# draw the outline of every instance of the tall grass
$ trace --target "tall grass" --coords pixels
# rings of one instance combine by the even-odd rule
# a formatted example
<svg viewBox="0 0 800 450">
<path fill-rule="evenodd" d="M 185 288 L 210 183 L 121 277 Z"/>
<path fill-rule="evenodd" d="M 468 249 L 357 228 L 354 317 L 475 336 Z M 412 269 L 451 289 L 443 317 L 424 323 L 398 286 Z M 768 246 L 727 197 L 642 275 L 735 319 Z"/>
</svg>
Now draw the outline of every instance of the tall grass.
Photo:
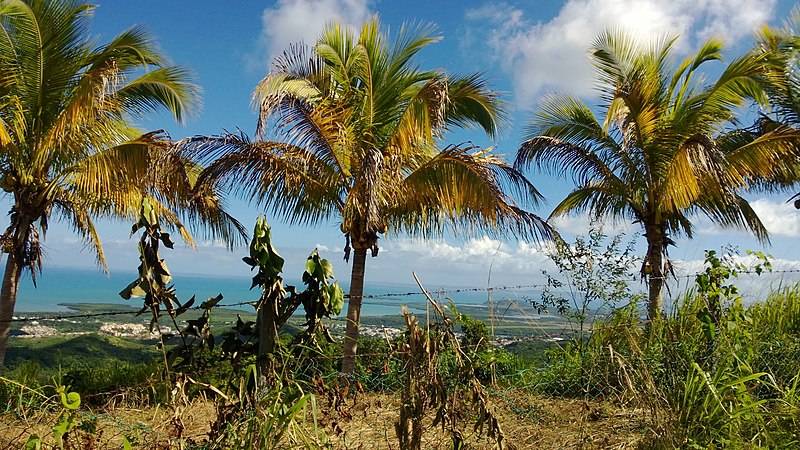
<svg viewBox="0 0 800 450">
<path fill-rule="evenodd" d="M 654 445 L 699 448 L 719 447 L 794 448 L 800 445 L 800 310 L 800 288 L 794 287 L 770 294 L 764 301 L 750 306 L 734 301 L 723 309 L 717 326 L 712 327 L 704 317 L 706 302 L 702 295 L 690 292 L 681 298 L 667 317 L 652 324 L 647 332 L 634 308 L 621 309 L 604 322 L 595 324 L 593 333 L 585 346 L 568 345 L 548 353 L 548 364 L 539 370 L 529 373 L 527 383 L 540 392 L 552 395 L 613 399 L 647 411 Z"/>
</svg>

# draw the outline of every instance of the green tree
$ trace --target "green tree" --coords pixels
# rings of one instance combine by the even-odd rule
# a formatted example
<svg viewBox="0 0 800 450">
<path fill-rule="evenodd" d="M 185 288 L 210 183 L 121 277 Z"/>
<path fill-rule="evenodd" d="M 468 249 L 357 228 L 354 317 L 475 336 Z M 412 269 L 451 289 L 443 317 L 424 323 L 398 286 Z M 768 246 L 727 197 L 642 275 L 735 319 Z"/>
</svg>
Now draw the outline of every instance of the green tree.
<svg viewBox="0 0 800 450">
<path fill-rule="evenodd" d="M 257 287 L 261 288 L 261 295 L 257 304 L 258 362 L 262 377 L 267 370 L 273 356 L 280 345 L 279 332 L 301 304 L 305 310 L 307 329 L 297 337 L 306 344 L 315 343 L 317 334 L 330 336 L 322 321 L 323 318 L 339 315 L 343 304 L 343 292 L 338 283 L 334 281 L 333 266 L 328 260 L 321 258 L 316 248 L 307 258 L 302 279 L 307 288 L 299 293 L 293 285 L 284 288 L 282 274 L 284 261 L 272 244 L 271 231 L 265 217 L 259 216 L 256 221 L 250 246 L 250 254 L 242 260 L 257 272 L 252 281 L 251 289 Z"/>
<path fill-rule="evenodd" d="M 585 349 L 587 325 L 591 326 L 596 319 L 614 310 L 620 305 L 635 304 L 641 300 L 641 295 L 632 291 L 629 284 L 638 261 L 634 254 L 633 240 L 623 244 L 624 235 L 620 234 L 610 237 L 605 235 L 600 224 L 592 223 L 586 236 L 576 236 L 573 243 L 558 241 L 548 252 L 548 256 L 557 270 L 552 272 L 541 270 L 546 280 L 539 300 L 531 299 L 530 304 L 541 312 L 554 309 L 568 320 L 582 358 Z"/>
<path fill-rule="evenodd" d="M 184 69 L 167 64 L 145 32 L 134 27 L 96 48 L 89 38 L 88 26 L 93 7 L 75 0 L 4 0 L 0 2 L 0 186 L 13 199 L 10 214 L 10 224 L 2 237 L 2 248 L 7 257 L 0 298 L 0 367 L 3 360 L 22 270 L 29 269 L 34 279 L 42 264 L 40 244 L 53 213 L 79 233 L 96 252 L 98 263 L 106 267 L 101 242 L 92 218 L 100 217 L 137 218 L 143 195 L 151 195 L 160 215 L 179 229 L 186 239 L 192 241 L 181 220 L 203 227 L 210 235 L 231 241 L 241 234 L 241 226 L 223 211 L 215 185 L 194 186 L 201 167 L 168 142 L 163 132 L 142 134 L 130 121 L 151 111 L 167 108 L 179 121 L 194 102 L 197 93 Z"/>
<path fill-rule="evenodd" d="M 344 26 L 329 25 L 311 52 L 295 46 L 276 59 L 273 70 L 259 83 L 254 95 L 260 114 L 258 132 L 260 139 L 252 142 L 242 135 L 191 138 L 186 144 L 213 160 L 201 180 L 224 180 L 291 223 L 317 224 L 337 219 L 346 238 L 345 259 L 354 252 L 344 348 L 343 373 L 350 373 L 354 367 L 367 252 L 377 257 L 379 236 L 390 232 L 419 236 L 441 235 L 447 228 L 456 232 L 483 232 L 510 231 L 523 238 L 549 237 L 549 227 L 538 217 L 521 208 L 536 204 L 541 195 L 520 173 L 489 150 L 463 145 L 442 146 L 443 136 L 453 128 L 476 126 L 493 136 L 501 115 L 497 98 L 478 75 L 450 76 L 443 72 L 419 70 L 413 59 L 420 50 L 439 40 L 428 27 L 403 27 L 393 40 L 382 31 L 376 18 L 364 24 L 358 35 Z M 265 132 L 269 127 L 277 137 L 266 141 Z"/>
<path fill-rule="evenodd" d="M 787 159 L 796 159 L 798 132 L 786 126 L 776 126 L 769 130 L 737 129 L 737 110 L 753 98 L 763 103 L 767 100 L 759 83 L 764 57 L 750 53 L 730 62 L 713 82 L 706 84 L 698 71 L 705 63 L 721 60 L 722 44 L 715 40 L 706 41 L 697 53 L 689 56 L 673 69 L 669 64 L 674 38 L 646 47 L 619 32 L 605 32 L 599 36 L 592 47 L 591 56 L 597 71 L 603 117 L 598 119 L 588 105 L 570 97 L 553 97 L 546 100 L 530 126 L 527 139 L 518 151 L 515 166 L 520 169 L 533 165 L 559 175 L 571 174 L 577 186 L 553 210 L 551 218 L 579 211 L 586 211 L 596 218 L 607 217 L 632 221 L 641 225 L 648 245 L 640 274 L 648 279 L 649 297 L 648 313 L 652 319 L 660 314 L 665 280 L 672 268 L 666 251 L 676 236 L 693 237 L 692 215 L 702 214 L 721 226 L 749 229 L 762 243 L 768 241 L 767 231 L 748 203 L 737 191 L 758 179 L 774 176 Z"/>
<path fill-rule="evenodd" d="M 800 9 L 795 9 L 782 28 L 764 27 L 757 35 L 755 53 L 765 58 L 764 73 L 762 80 L 764 89 L 768 95 L 770 108 L 762 113 L 758 124 L 761 129 L 766 130 L 781 126 L 800 128 L 800 76 L 797 72 L 800 68 L 800 36 L 797 32 L 800 28 Z M 765 182 L 765 187 L 772 189 L 783 189 L 795 186 L 800 180 L 800 159 L 795 159 L 784 166 L 784 170 Z M 800 209 L 800 192 L 792 197 L 795 207 Z"/>
</svg>

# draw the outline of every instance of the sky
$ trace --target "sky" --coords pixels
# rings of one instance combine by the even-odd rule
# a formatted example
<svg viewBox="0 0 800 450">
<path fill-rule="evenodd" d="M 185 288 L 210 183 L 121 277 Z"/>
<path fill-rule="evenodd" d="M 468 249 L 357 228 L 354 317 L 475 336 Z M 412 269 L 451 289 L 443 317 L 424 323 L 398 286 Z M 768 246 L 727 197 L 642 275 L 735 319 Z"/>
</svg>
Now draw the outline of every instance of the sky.
<svg viewBox="0 0 800 450">
<path fill-rule="evenodd" d="M 390 30 L 408 22 L 433 24 L 444 39 L 420 53 L 419 66 L 442 69 L 452 73 L 481 72 L 503 99 L 510 116 L 494 142 L 474 131 L 454 132 L 447 136 L 448 143 L 471 141 L 482 146 L 495 146 L 498 153 L 511 160 L 524 135 L 524 129 L 543 97 L 552 93 L 571 94 L 597 106 L 587 49 L 599 31 L 616 26 L 645 41 L 669 34 L 678 34 L 677 56 L 684 56 L 708 37 L 721 37 L 727 44 L 726 58 L 736 57 L 752 44 L 752 31 L 766 23 L 780 25 L 794 5 L 791 1 L 763 0 L 549 0 L 496 2 L 484 1 L 298 0 L 260 1 L 98 0 L 91 31 L 99 43 L 136 24 L 148 30 L 173 62 L 191 69 L 202 92 L 202 107 L 183 124 L 175 124 L 167 114 L 157 114 L 138 124 L 144 129 L 166 129 L 174 139 L 197 134 L 207 135 L 240 129 L 252 135 L 257 119 L 249 101 L 254 86 L 267 72 L 271 58 L 293 42 L 312 43 L 325 24 L 333 20 L 356 26 L 376 13 Z M 385 236 L 379 257 L 367 261 L 367 283 L 412 283 L 411 272 L 416 270 L 426 282 L 438 286 L 485 286 L 487 282 L 523 284 L 541 280 L 541 270 L 548 267 L 544 248 L 537 243 L 455 236 L 429 241 L 413 240 L 403 236 Z M 287 260 L 288 278 L 298 278 L 307 255 L 315 246 L 333 262 L 340 280 L 349 279 L 349 267 L 342 260 L 343 239 L 335 222 L 314 228 L 291 226 L 269 216 L 275 244 Z M 763 250 L 775 256 L 779 268 L 800 268 L 800 214 L 785 202 L 790 195 L 748 195 L 772 235 L 772 245 Z M 174 272 L 215 276 L 248 276 L 247 267 L 240 261 L 246 249 L 226 250 L 220 243 L 199 239 L 196 250 L 181 245 L 163 254 Z M 670 254 L 682 271 L 700 269 L 704 250 L 730 243 L 745 249 L 762 249 L 758 242 L 743 232 L 720 229 L 697 217 L 698 231 L 694 241 L 679 240 Z M 93 254 L 64 226 L 52 224 L 45 243 L 46 266 L 95 268 Z M 102 220 L 100 229 L 111 271 L 133 271 L 138 264 L 135 239 L 128 237 L 129 224 Z M 543 216 L 573 187 L 571 180 L 533 172 L 527 174 L 548 200 L 536 212 Z M 250 228 L 261 211 L 238 199 L 228 199 L 231 212 Z M 587 231 L 588 219 L 579 216 L 556 222 L 567 237 Z M 640 242 L 635 225 L 611 222 L 605 226 L 608 233 L 624 232 Z"/>
</svg>

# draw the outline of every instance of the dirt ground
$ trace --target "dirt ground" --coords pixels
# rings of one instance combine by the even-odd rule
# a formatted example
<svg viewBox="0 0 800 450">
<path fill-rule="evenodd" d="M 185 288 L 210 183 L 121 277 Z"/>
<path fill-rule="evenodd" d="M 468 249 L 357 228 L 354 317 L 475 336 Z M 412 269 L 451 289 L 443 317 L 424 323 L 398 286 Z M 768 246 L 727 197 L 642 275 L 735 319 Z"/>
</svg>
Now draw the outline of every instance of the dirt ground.
<svg viewBox="0 0 800 450">
<path fill-rule="evenodd" d="M 521 391 L 509 391 L 492 395 L 493 406 L 505 436 L 505 447 L 511 449 L 613 449 L 636 448 L 644 439 L 646 428 L 636 411 L 624 409 L 607 403 L 535 396 Z M 71 435 L 66 447 L 86 449 L 122 448 L 123 436 L 133 436 L 133 448 L 154 449 L 179 448 L 176 437 L 178 428 L 173 420 L 174 411 L 167 407 L 149 407 L 141 409 L 117 406 L 100 411 L 82 412 L 81 419 L 94 419 L 95 429 L 92 434 L 79 431 Z M 333 448 L 350 450 L 399 449 L 393 425 L 399 417 L 400 396 L 385 394 L 367 394 L 359 397 L 354 404 L 349 404 L 345 415 L 322 414 L 320 422 Z M 28 436 L 35 433 L 51 441 L 52 426 L 57 420 L 53 413 L 39 413 L 23 418 L 8 414 L 0 417 L 0 449 L 22 449 Z M 182 436 L 186 442 L 202 443 L 215 414 L 213 404 L 208 401 L 195 401 L 181 413 Z M 424 422 L 423 449 L 452 449 L 452 439 L 439 427 L 431 427 L 432 416 Z M 462 432 L 470 450 L 491 449 L 496 447 L 467 425 Z M 320 399 L 319 404 L 324 408 L 325 399 Z"/>
</svg>

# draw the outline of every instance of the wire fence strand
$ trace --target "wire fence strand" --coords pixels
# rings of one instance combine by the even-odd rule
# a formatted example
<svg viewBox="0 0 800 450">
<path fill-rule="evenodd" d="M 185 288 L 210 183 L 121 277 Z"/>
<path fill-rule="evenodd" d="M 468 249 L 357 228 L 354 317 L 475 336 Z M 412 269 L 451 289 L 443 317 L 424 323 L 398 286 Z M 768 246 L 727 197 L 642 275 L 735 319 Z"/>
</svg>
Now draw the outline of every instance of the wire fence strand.
<svg viewBox="0 0 800 450">
<path fill-rule="evenodd" d="M 7 320 L 0 320 L 0 323 L 7 323 L 62 320 L 129 315 L 139 315 L 146 311 L 136 309 L 128 311 L 108 311 L 80 314 L 61 314 L 24 317 L 17 317 Z M 544 288 L 548 285 L 539 283 L 535 284 L 504 285 L 484 287 L 476 287 L 445 289 L 430 289 L 429 292 L 438 295 L 448 295 L 461 293 L 478 292 L 492 293 L 498 291 L 505 291 Z M 423 297 L 425 293 L 418 291 L 410 291 L 406 292 L 391 292 L 376 294 L 365 294 L 360 297 L 366 299 L 376 299 L 383 300 L 401 297 L 410 297 L 414 296 Z M 768 275 L 794 273 L 800 273 L 800 268 L 768 270 L 761 271 L 749 270 L 738 271 L 738 275 Z M 212 308 L 231 308 L 239 306 L 256 305 L 256 300 L 233 303 L 223 303 L 217 304 Z M 664 279 L 690 279 L 704 272 L 694 272 L 696 273 L 670 275 L 657 278 Z M 189 308 L 189 310 L 202 310 L 200 306 Z M 345 299 L 356 298 L 345 293 Z M 647 277 L 652 279 L 657 277 Z"/>
</svg>

